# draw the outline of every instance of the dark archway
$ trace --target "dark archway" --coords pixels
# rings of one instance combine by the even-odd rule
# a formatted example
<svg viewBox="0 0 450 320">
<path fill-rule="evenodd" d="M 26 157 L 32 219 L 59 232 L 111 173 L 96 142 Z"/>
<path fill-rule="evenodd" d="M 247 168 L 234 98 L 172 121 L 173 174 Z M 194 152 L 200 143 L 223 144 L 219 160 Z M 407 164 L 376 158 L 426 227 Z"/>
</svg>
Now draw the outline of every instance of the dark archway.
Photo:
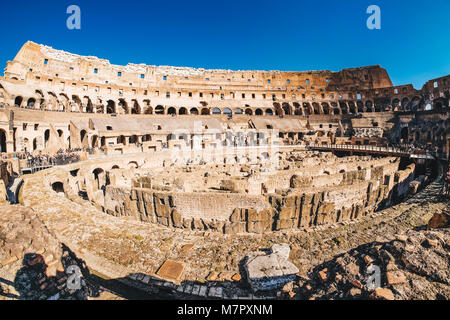
<svg viewBox="0 0 450 320">
<path fill-rule="evenodd" d="M 6 134 L 5 130 L 0 129 L 0 153 L 5 153 L 7 152 L 6 143 Z"/>
<path fill-rule="evenodd" d="M 19 96 L 18 95 L 15 99 L 15 102 L 14 103 L 16 107 L 20 107 L 23 101 L 23 97 Z"/>
<path fill-rule="evenodd" d="M 64 193 L 64 186 L 62 182 L 54 182 L 52 185 L 52 189 L 57 193 Z"/>
</svg>

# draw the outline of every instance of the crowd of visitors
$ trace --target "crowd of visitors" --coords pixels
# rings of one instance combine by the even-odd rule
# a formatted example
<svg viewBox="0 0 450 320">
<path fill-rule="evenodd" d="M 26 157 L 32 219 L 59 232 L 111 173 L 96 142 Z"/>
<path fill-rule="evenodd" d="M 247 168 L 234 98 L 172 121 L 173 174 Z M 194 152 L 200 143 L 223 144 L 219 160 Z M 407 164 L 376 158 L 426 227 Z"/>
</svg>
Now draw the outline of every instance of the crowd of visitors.
<svg viewBox="0 0 450 320">
<path fill-rule="evenodd" d="M 73 163 L 80 161 L 80 157 L 76 150 L 59 150 L 56 154 L 52 155 L 44 154 L 34 155 L 27 153 L 26 156 L 29 168 L 44 167 L 48 166 L 63 165 Z"/>
</svg>

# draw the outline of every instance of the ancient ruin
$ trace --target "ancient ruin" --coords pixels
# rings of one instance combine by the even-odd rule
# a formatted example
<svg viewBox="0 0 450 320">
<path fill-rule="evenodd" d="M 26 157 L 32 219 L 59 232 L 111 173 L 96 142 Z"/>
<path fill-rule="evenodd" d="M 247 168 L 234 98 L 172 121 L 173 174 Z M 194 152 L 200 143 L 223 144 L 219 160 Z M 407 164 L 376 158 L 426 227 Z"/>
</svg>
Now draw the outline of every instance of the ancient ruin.
<svg viewBox="0 0 450 320">
<path fill-rule="evenodd" d="M 226 299 L 450 299 L 448 254 L 448 201 L 441 193 L 442 178 L 450 157 L 450 75 L 428 81 L 419 91 L 409 84 L 394 86 L 386 70 L 379 65 L 333 71 L 304 71 L 300 72 L 212 70 L 139 64 L 113 65 L 107 60 L 70 53 L 28 41 L 8 64 L 0 83 L 0 276 L 10 282 L 0 284 L 0 297 L 43 299 L 98 297 L 99 278 L 114 279 L 151 297 Z M 65 285 L 69 260 L 82 267 L 85 291 L 71 291 Z M 382 269 L 381 285 L 373 287 L 367 280 L 367 267 Z M 34 290 L 23 293 L 30 271 Z M 88 269 L 98 275 L 92 286 Z M 111 289 L 114 298 L 127 297 Z M 19 269 L 27 274 L 14 280 Z"/>
</svg>

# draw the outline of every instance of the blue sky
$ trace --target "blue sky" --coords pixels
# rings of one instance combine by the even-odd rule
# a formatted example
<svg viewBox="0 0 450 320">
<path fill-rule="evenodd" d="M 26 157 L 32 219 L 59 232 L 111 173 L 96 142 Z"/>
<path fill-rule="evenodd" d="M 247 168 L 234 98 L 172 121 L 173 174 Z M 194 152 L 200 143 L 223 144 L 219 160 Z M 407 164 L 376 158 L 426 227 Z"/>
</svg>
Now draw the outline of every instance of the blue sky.
<svg viewBox="0 0 450 320">
<path fill-rule="evenodd" d="M 122 1 L 108 0 L 85 1 L 75 0 L 61 0 L 21 1 L 1 0 L 0 5 L 2 38 L 0 54 L 1 75 L 8 60 L 12 60 L 22 45 L 28 40 L 84 55 L 93 55 L 110 60 L 113 64 L 139 63 L 239 70 L 286 70 L 290 71 L 327 70 L 337 71 L 344 68 L 378 64 L 387 69 L 395 85 L 413 83 L 419 89 L 426 80 L 450 74 L 450 0 L 350 0 L 332 1 L 316 0 L 312 1 L 294 0 L 226 0 L 153 1 L 135 0 Z M 67 15 L 66 10 L 71 3 L 81 7 L 81 30 L 69 30 L 66 26 Z M 374 4 L 381 8 L 381 30 L 370 30 L 366 27 L 367 7 Z"/>
</svg>

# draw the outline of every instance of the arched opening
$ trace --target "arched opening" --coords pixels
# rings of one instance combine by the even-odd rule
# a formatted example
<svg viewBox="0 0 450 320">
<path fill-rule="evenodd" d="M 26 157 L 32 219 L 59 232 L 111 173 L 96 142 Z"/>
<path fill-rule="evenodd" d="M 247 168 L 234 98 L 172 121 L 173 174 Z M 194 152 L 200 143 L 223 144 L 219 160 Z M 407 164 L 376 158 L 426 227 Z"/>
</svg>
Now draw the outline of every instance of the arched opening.
<svg viewBox="0 0 450 320">
<path fill-rule="evenodd" d="M 179 109 L 179 115 L 186 115 L 187 113 L 187 109 L 183 107 Z"/>
<path fill-rule="evenodd" d="M 255 110 L 255 115 L 260 116 L 264 115 L 263 114 L 263 111 L 262 110 L 258 108 L 258 109 Z"/>
<path fill-rule="evenodd" d="M 409 101 L 409 99 L 405 97 L 405 98 L 402 99 L 401 104 L 401 110 L 405 110 L 405 111 L 409 110 L 409 105 L 408 107 Z"/>
<path fill-rule="evenodd" d="M 115 106 L 115 102 L 111 100 L 108 100 L 107 103 L 107 114 L 112 114 L 116 113 Z"/>
<path fill-rule="evenodd" d="M 223 112 L 223 114 L 227 115 L 231 115 L 232 114 L 232 110 L 229 108 L 225 108 Z M 237 109 L 236 112 L 237 114 Z"/>
<path fill-rule="evenodd" d="M 373 105 L 372 101 L 366 101 L 366 112 L 373 112 Z"/>
<path fill-rule="evenodd" d="M 164 113 L 164 107 L 160 105 L 158 105 L 155 109 L 155 114 L 159 115 L 163 115 Z"/>
<path fill-rule="evenodd" d="M 93 113 L 94 111 L 94 110 L 91 99 L 87 96 L 85 96 L 84 99 L 86 107 L 86 113 Z"/>
<path fill-rule="evenodd" d="M 129 112 L 128 106 L 127 102 L 123 99 L 120 99 L 118 104 L 120 108 L 119 107 L 120 113 L 124 114 L 128 114 Z"/>
<path fill-rule="evenodd" d="M 207 108 L 202 108 L 201 113 L 201 115 L 210 115 L 210 110 Z"/>
<path fill-rule="evenodd" d="M 125 136 L 122 135 L 118 137 L 117 140 L 117 144 L 121 144 L 126 145 L 126 141 Z"/>
<path fill-rule="evenodd" d="M 189 112 L 191 115 L 198 115 L 199 113 L 197 108 L 191 108 Z"/>
<path fill-rule="evenodd" d="M 97 148 L 98 146 L 98 137 L 99 136 L 95 135 L 93 136 L 92 136 L 91 140 L 91 144 L 92 148 Z"/>
<path fill-rule="evenodd" d="M 81 130 L 80 133 L 80 141 L 83 146 L 84 146 L 84 143 L 87 133 L 85 130 Z"/>
<path fill-rule="evenodd" d="M 364 105 L 362 101 L 357 101 L 357 107 L 358 113 L 363 113 L 364 111 Z"/>
<path fill-rule="evenodd" d="M 100 168 L 95 168 L 97 169 L 93 170 L 94 179 L 96 182 L 97 189 L 100 189 L 101 187 L 99 176 L 104 172 L 104 170 Z"/>
<path fill-rule="evenodd" d="M 221 114 L 221 110 L 218 108 L 214 108 L 212 112 L 213 115 L 216 115 Z"/>
<path fill-rule="evenodd" d="M 269 108 L 270 109 L 266 109 L 265 114 L 268 116 L 273 116 L 273 110 Z"/>
<path fill-rule="evenodd" d="M 244 113 L 244 110 L 240 108 L 237 108 L 234 113 L 234 114 L 238 114 L 239 115 Z M 225 115 L 225 110 L 224 113 Z M 231 112 L 230 113 L 231 115 Z"/>
<path fill-rule="evenodd" d="M 134 144 L 138 143 L 138 139 L 137 135 L 133 135 L 129 137 L 129 142 L 130 144 Z"/>
<path fill-rule="evenodd" d="M 137 101 L 135 100 L 133 100 L 133 106 L 131 110 L 131 114 L 141 114 L 141 109 Z"/>
<path fill-rule="evenodd" d="M 128 168 L 131 169 L 133 168 L 136 169 L 138 168 L 138 165 L 136 161 L 132 161 L 128 163 Z"/>
<path fill-rule="evenodd" d="M 116 170 L 121 168 L 117 165 L 115 165 L 110 169 L 112 170 Z"/>
<path fill-rule="evenodd" d="M 44 144 L 45 142 L 44 146 L 47 147 L 47 144 L 49 140 L 50 136 L 50 131 L 48 128 L 46 131 L 45 129 L 44 136 Z"/>
<path fill-rule="evenodd" d="M 279 103 L 275 102 L 273 104 L 275 112 L 275 115 L 279 115 L 278 116 L 283 114 L 283 111 Z"/>
<path fill-rule="evenodd" d="M 142 139 L 143 142 L 147 142 L 152 141 L 151 135 L 149 134 L 147 134 L 143 136 Z"/>
<path fill-rule="evenodd" d="M 63 130 L 59 129 L 58 131 L 57 129 L 58 137 L 64 139 L 64 134 Z"/>
<path fill-rule="evenodd" d="M 330 115 L 330 108 L 328 104 L 329 103 L 324 103 L 326 102 L 322 103 L 322 105 L 323 113 L 328 115 L 329 113 Z"/>
<path fill-rule="evenodd" d="M 354 114 L 358 113 L 356 111 L 356 107 L 353 101 L 349 102 L 348 105 L 349 113 Z"/>
<path fill-rule="evenodd" d="M 306 115 L 310 115 L 313 114 L 313 111 L 311 106 L 310 103 L 305 102 L 304 104 L 303 102 L 304 110 Z"/>
<path fill-rule="evenodd" d="M 27 108 L 31 108 L 30 109 L 35 107 L 35 102 L 37 101 L 33 98 L 29 98 L 27 102 Z"/>
<path fill-rule="evenodd" d="M 172 115 L 176 115 L 176 109 L 174 107 L 170 107 L 167 112 L 167 114 Z"/>
<path fill-rule="evenodd" d="M 145 109 L 144 114 L 148 114 L 149 115 L 153 114 L 153 109 L 150 105 L 150 101 L 149 100 L 145 100 L 144 103 L 146 103 L 146 105 Z"/>
<path fill-rule="evenodd" d="M 7 152 L 6 143 L 7 140 L 6 135 L 6 131 L 2 129 L 0 129 L 0 153 L 5 153 Z"/>
<path fill-rule="evenodd" d="M 313 108 L 314 114 L 318 115 L 322 113 L 321 112 L 320 107 L 318 103 L 314 102 L 313 104 Z"/>
<path fill-rule="evenodd" d="M 101 146 L 101 147 L 105 147 L 106 145 L 106 137 L 102 136 L 104 137 L 101 137 L 101 144 L 100 142 Z"/>
<path fill-rule="evenodd" d="M 57 193 L 64 193 L 64 186 L 62 182 L 54 182 L 52 185 L 52 189 Z"/>
<path fill-rule="evenodd" d="M 35 151 L 37 150 L 37 138 L 34 138 L 33 141 L 33 145 L 32 150 Z"/>
<path fill-rule="evenodd" d="M 15 102 L 14 103 L 16 107 L 21 107 L 21 105 L 23 101 L 23 97 L 19 96 L 18 95 L 15 99 Z"/>
<path fill-rule="evenodd" d="M 421 100 L 421 98 L 416 96 L 416 97 L 413 98 L 411 102 L 411 110 L 413 111 L 417 111 L 419 108 Z"/>
<path fill-rule="evenodd" d="M 282 110 L 283 108 L 284 115 L 290 115 L 292 114 L 292 110 L 291 106 L 287 103 L 283 103 L 282 106 Z"/>
<path fill-rule="evenodd" d="M 249 108 L 248 107 L 245 111 L 245 114 L 248 115 L 253 115 L 253 111 Z"/>
</svg>

